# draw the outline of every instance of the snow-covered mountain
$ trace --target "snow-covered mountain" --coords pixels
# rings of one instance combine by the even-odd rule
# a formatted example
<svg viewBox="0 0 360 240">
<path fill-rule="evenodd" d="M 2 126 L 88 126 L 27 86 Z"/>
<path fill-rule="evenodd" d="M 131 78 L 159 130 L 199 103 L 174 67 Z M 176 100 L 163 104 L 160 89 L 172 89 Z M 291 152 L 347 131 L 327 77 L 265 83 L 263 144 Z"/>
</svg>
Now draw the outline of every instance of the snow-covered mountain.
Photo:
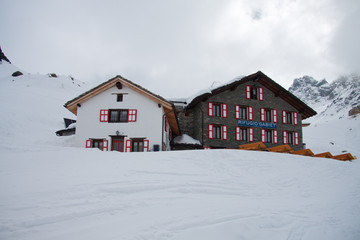
<svg viewBox="0 0 360 240">
<path fill-rule="evenodd" d="M 340 119 L 348 116 L 349 111 L 355 107 L 360 106 L 360 76 L 356 74 L 349 74 L 351 75 L 342 76 L 331 83 L 329 83 L 325 80 L 318 81 L 311 77 L 307 76 L 295 79 L 289 90 L 291 92 L 319 113 L 310 121 L 316 121 L 323 120 L 327 121 L 335 119 Z"/>
</svg>

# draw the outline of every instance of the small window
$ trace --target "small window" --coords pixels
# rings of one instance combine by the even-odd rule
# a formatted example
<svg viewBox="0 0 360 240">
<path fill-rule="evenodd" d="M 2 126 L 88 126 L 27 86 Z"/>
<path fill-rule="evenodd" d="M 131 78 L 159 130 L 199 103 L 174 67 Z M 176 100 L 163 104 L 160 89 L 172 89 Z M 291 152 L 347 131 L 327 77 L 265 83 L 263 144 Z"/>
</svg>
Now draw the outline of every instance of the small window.
<svg viewBox="0 0 360 240">
<path fill-rule="evenodd" d="M 293 123 L 293 119 L 292 114 L 293 116 L 292 112 L 286 112 L 286 121 L 288 124 L 292 124 Z"/>
<path fill-rule="evenodd" d="M 109 122 L 128 122 L 128 110 L 126 109 L 117 109 L 113 110 L 109 110 L 109 113 L 110 117 Z"/>
<path fill-rule="evenodd" d="M 132 142 L 132 152 L 143 152 L 143 139 L 133 139 Z"/>
<path fill-rule="evenodd" d="M 269 109 L 265 109 L 265 121 L 268 122 L 272 122 L 272 113 L 270 112 L 273 112 Z"/>
<path fill-rule="evenodd" d="M 214 137 L 212 138 L 217 139 L 221 139 L 222 137 L 221 130 L 221 126 L 215 126 L 217 125 L 213 126 L 214 135 L 213 135 Z"/>
<path fill-rule="evenodd" d="M 117 94 L 117 102 L 122 102 L 123 100 L 123 94 Z"/>
<path fill-rule="evenodd" d="M 103 139 L 93 139 L 92 142 L 92 148 L 97 148 L 101 150 L 103 150 Z"/>
<path fill-rule="evenodd" d="M 214 112 L 214 116 L 221 117 L 221 104 L 217 104 L 215 103 L 213 104 Z"/>
<path fill-rule="evenodd" d="M 287 136 L 288 144 L 293 145 L 294 143 L 294 133 L 292 132 L 287 132 Z"/>
<path fill-rule="evenodd" d="M 247 107 L 240 107 L 240 119 L 246 120 L 248 118 Z"/>
</svg>

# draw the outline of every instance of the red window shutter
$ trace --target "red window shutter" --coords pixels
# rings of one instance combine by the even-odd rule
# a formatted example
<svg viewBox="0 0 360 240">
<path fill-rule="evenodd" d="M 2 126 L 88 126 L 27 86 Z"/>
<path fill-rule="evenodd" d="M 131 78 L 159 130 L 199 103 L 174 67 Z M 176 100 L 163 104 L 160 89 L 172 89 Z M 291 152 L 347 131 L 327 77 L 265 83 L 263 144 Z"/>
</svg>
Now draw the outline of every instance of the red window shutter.
<svg viewBox="0 0 360 240">
<path fill-rule="evenodd" d="M 240 106 L 239 105 L 235 105 L 235 117 L 236 119 L 240 119 Z"/>
<path fill-rule="evenodd" d="M 298 132 L 294 132 L 294 143 L 295 145 L 299 145 L 299 133 Z"/>
<path fill-rule="evenodd" d="M 137 110 L 135 109 L 129 109 L 128 112 L 128 122 L 136 122 L 137 120 Z"/>
<path fill-rule="evenodd" d="M 298 123 L 298 113 L 297 112 L 293 112 L 293 114 L 294 124 L 297 125 Z"/>
<path fill-rule="evenodd" d="M 272 111 L 273 116 L 272 114 L 273 122 L 276 123 L 277 123 L 277 111 L 278 110 L 274 109 Z"/>
<path fill-rule="evenodd" d="M 262 101 L 264 100 L 263 88 L 261 86 L 260 88 L 259 86 L 258 91 L 259 100 Z"/>
<path fill-rule="evenodd" d="M 223 125 L 222 128 L 222 138 L 223 140 L 227 140 L 228 138 L 227 130 L 227 126 Z"/>
<path fill-rule="evenodd" d="M 240 141 L 241 140 L 240 127 L 236 127 L 236 132 L 235 130 L 236 134 L 236 141 Z"/>
<path fill-rule="evenodd" d="M 248 120 L 253 120 L 253 107 L 248 107 Z"/>
<path fill-rule="evenodd" d="M 143 152 L 148 152 L 149 150 L 149 140 L 145 140 L 147 139 L 143 140 Z"/>
<path fill-rule="evenodd" d="M 253 142 L 254 140 L 254 132 L 253 128 L 249 128 L 248 131 L 249 138 L 249 142 Z"/>
<path fill-rule="evenodd" d="M 213 116 L 214 115 L 213 104 L 214 103 L 210 102 L 208 104 L 208 114 L 209 116 Z"/>
<path fill-rule="evenodd" d="M 208 127 L 208 135 L 209 139 L 213 139 L 213 125 L 209 124 Z"/>
<path fill-rule="evenodd" d="M 261 140 L 262 142 L 266 142 L 266 140 L 265 129 L 261 129 Z"/>
<path fill-rule="evenodd" d="M 261 118 L 260 117 L 261 121 L 265 121 L 265 109 L 264 108 L 260 108 Z"/>
<path fill-rule="evenodd" d="M 282 120 L 285 125 L 287 122 L 286 110 L 285 112 L 283 109 L 282 114 Z"/>
<path fill-rule="evenodd" d="M 101 109 L 100 112 L 100 122 L 108 122 L 109 114 L 109 110 Z"/>
<path fill-rule="evenodd" d="M 278 143 L 278 131 L 277 130 L 273 130 L 273 143 L 276 144 Z"/>
<path fill-rule="evenodd" d="M 92 146 L 92 140 L 86 140 L 86 148 L 91 148 Z"/>
<path fill-rule="evenodd" d="M 132 141 L 130 140 L 126 140 L 125 152 L 131 152 L 131 147 Z"/>
<path fill-rule="evenodd" d="M 287 132 L 288 131 L 283 131 L 283 144 L 287 144 L 288 143 Z"/>
<path fill-rule="evenodd" d="M 168 130 L 168 126 L 167 119 L 168 118 L 164 117 L 164 124 L 165 126 L 164 125 L 165 128 L 166 133 Z"/>
<path fill-rule="evenodd" d="M 251 99 L 251 86 L 248 86 L 247 84 L 246 89 L 246 99 Z"/>
<path fill-rule="evenodd" d="M 108 151 L 108 140 L 104 139 L 103 142 L 103 151 Z"/>
<path fill-rule="evenodd" d="M 222 116 L 223 118 L 227 118 L 227 104 L 222 104 Z"/>
</svg>

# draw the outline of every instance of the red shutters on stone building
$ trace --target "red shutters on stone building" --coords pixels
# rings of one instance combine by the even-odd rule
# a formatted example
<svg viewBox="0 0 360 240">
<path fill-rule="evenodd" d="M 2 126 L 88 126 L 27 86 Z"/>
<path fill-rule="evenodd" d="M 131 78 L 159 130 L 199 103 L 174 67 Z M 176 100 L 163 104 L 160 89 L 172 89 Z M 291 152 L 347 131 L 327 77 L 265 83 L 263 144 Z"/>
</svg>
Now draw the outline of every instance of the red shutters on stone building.
<svg viewBox="0 0 360 240">
<path fill-rule="evenodd" d="M 278 110 L 274 109 L 272 111 L 272 117 L 273 123 L 277 123 L 277 111 Z"/>
<path fill-rule="evenodd" d="M 299 145 L 299 133 L 298 132 L 294 132 L 294 143 L 295 145 Z"/>
<path fill-rule="evenodd" d="M 228 139 L 227 126 L 223 125 L 222 128 L 222 138 L 223 140 L 227 140 Z"/>
<path fill-rule="evenodd" d="M 227 118 L 227 104 L 222 104 L 222 116 L 223 118 Z"/>
<path fill-rule="evenodd" d="M 287 131 L 283 131 L 283 144 L 287 144 L 288 142 Z"/>
<path fill-rule="evenodd" d="M 298 123 L 298 113 L 297 112 L 293 112 L 293 122 L 296 126 Z"/>
<path fill-rule="evenodd" d="M 264 99 L 263 89 L 264 88 L 260 87 L 258 89 L 258 96 L 260 101 L 263 101 Z"/>
<path fill-rule="evenodd" d="M 273 143 L 276 144 L 278 143 L 278 131 L 277 130 L 273 130 Z"/>
<path fill-rule="evenodd" d="M 266 141 L 266 134 L 265 136 L 266 132 L 265 129 L 261 129 L 261 141 L 265 143 Z"/>
<path fill-rule="evenodd" d="M 282 113 L 282 123 L 285 124 L 287 123 L 287 116 L 286 111 L 283 110 Z"/>
<path fill-rule="evenodd" d="M 248 120 L 253 120 L 253 107 L 248 107 Z"/>
<path fill-rule="evenodd" d="M 251 86 L 248 86 L 247 84 L 246 89 L 246 99 L 251 99 Z"/>
<path fill-rule="evenodd" d="M 264 122 L 265 120 L 265 109 L 264 108 L 260 108 L 260 120 Z"/>
<path fill-rule="evenodd" d="M 214 135 L 213 130 L 213 125 L 209 124 L 211 125 L 208 125 L 208 137 L 209 139 L 213 139 Z"/>
<path fill-rule="evenodd" d="M 213 116 L 214 114 L 213 104 L 214 103 L 210 102 L 208 104 L 208 114 L 209 116 Z"/>
<path fill-rule="evenodd" d="M 253 128 L 249 128 L 248 131 L 249 138 L 249 142 L 253 142 L 254 140 L 254 132 Z"/>
</svg>

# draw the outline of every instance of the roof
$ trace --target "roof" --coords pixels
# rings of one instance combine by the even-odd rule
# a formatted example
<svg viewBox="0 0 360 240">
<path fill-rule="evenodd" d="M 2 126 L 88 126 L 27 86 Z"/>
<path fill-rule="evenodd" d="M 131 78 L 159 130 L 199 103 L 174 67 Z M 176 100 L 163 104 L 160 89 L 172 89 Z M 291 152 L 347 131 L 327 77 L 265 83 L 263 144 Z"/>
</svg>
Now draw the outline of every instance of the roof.
<svg viewBox="0 0 360 240">
<path fill-rule="evenodd" d="M 199 103 L 199 102 L 204 101 L 211 96 L 216 95 L 227 90 L 235 89 L 236 87 L 240 85 L 251 81 L 260 83 L 265 87 L 273 92 L 277 96 L 281 98 L 288 103 L 298 110 L 302 117 L 302 119 L 308 118 L 317 114 L 316 111 L 307 105 L 294 95 L 285 89 L 270 78 L 266 75 L 260 71 L 256 72 L 256 73 L 243 77 L 240 79 L 212 90 L 197 96 L 189 103 L 186 108 L 189 109 L 193 107 Z"/>
<path fill-rule="evenodd" d="M 67 102 L 63 106 L 76 115 L 77 115 L 77 105 L 95 96 L 116 85 L 117 82 L 119 82 L 123 85 L 130 88 L 135 91 L 147 97 L 153 101 L 163 106 L 165 113 L 167 117 L 172 130 L 177 136 L 180 132 L 178 121 L 176 114 L 175 108 L 173 104 L 160 96 L 153 93 L 137 84 L 134 83 L 127 79 L 126 79 L 119 75 L 118 75 L 113 78 L 109 79 L 108 81 L 104 82 L 97 86 Z"/>
</svg>

